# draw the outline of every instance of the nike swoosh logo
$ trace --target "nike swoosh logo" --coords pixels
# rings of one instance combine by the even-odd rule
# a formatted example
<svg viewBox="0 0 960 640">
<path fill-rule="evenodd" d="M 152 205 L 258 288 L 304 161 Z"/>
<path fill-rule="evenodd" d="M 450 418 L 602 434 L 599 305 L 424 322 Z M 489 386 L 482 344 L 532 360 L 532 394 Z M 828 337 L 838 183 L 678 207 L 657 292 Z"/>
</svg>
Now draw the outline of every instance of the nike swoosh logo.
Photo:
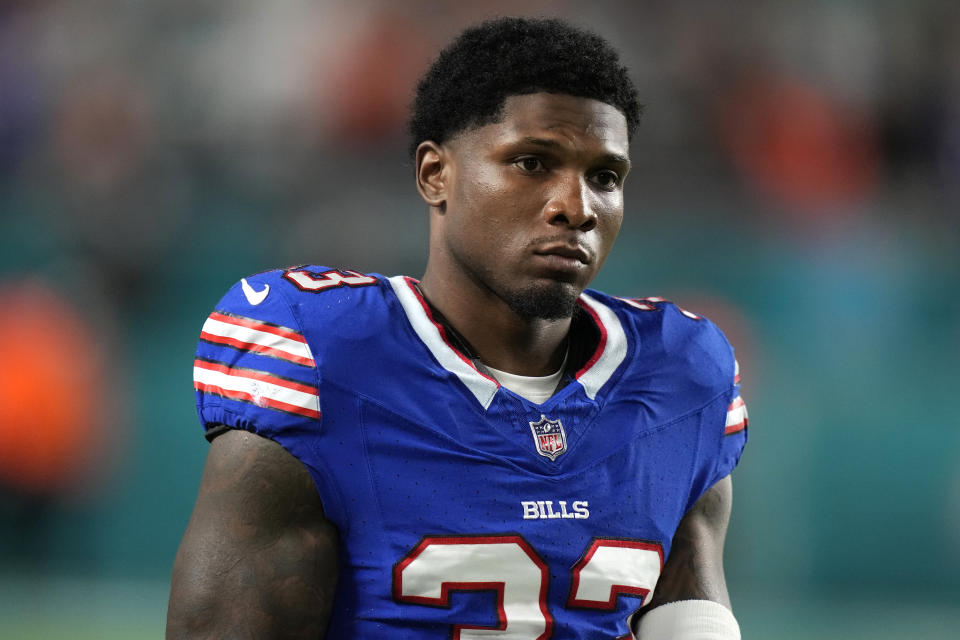
<svg viewBox="0 0 960 640">
<path fill-rule="evenodd" d="M 254 290 L 252 286 L 244 279 L 241 280 L 242 289 L 245 296 L 249 303 L 254 306 L 261 304 L 267 296 L 270 288 L 269 284 L 265 284 L 263 290 L 259 291 Z"/>
</svg>

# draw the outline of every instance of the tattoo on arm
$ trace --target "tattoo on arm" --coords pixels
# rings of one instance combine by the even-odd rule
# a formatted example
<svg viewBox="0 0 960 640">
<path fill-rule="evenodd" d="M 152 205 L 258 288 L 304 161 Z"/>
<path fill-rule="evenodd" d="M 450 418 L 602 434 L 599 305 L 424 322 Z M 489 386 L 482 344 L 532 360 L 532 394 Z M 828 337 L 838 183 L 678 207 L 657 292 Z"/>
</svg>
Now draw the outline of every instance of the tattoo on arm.
<svg viewBox="0 0 960 640">
<path fill-rule="evenodd" d="M 195 508 L 174 563 L 167 626 L 167 639 L 205 637 L 256 638 L 321 638 L 324 633 L 333 601 L 337 577 L 338 537 L 335 527 L 325 518 L 317 491 L 306 468 L 278 444 L 247 432 L 229 431 L 213 440 Z"/>
</svg>

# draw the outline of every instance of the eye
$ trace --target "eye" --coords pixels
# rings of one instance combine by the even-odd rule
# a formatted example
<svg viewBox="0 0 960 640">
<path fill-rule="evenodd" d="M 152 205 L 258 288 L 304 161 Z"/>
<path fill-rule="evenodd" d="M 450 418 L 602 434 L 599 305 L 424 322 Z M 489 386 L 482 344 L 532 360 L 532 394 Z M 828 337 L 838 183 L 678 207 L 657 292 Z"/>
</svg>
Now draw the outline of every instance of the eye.
<svg viewBox="0 0 960 640">
<path fill-rule="evenodd" d="M 542 160 L 540 158 L 533 156 L 524 156 L 515 160 L 514 164 L 518 166 L 526 172 L 531 173 L 537 173 L 545 170 Z"/>
<path fill-rule="evenodd" d="M 620 176 L 615 172 L 611 170 L 600 170 L 593 175 L 593 181 L 601 187 L 608 189 L 612 189 L 620 184 Z"/>
</svg>

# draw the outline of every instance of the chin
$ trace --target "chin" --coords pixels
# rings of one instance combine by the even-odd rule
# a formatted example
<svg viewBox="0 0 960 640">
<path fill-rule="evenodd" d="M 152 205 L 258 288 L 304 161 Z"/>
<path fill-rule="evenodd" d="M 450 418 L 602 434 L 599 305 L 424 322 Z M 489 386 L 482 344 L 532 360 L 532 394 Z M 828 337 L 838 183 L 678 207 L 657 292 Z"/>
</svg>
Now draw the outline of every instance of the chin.
<svg viewBox="0 0 960 640">
<path fill-rule="evenodd" d="M 547 284 L 534 284 L 522 289 L 509 292 L 504 299 L 513 311 L 524 318 L 553 320 L 572 317 L 581 289 L 570 283 L 552 281 Z"/>
</svg>

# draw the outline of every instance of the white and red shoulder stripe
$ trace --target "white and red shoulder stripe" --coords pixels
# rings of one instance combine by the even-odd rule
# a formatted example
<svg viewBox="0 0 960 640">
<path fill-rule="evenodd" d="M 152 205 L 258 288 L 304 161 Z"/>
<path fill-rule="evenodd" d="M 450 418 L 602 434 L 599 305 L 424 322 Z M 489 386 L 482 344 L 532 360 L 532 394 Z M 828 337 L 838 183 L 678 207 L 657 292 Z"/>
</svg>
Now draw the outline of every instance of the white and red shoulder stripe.
<svg viewBox="0 0 960 640">
<path fill-rule="evenodd" d="M 724 434 L 729 435 L 736 433 L 745 429 L 748 425 L 748 414 L 746 406 L 741 396 L 738 395 L 730 404 L 727 411 Z"/>
<path fill-rule="evenodd" d="M 490 405 L 500 386 L 497 381 L 481 372 L 467 357 L 450 343 L 441 324 L 434 319 L 428 307 L 416 287 L 413 279 L 401 276 L 395 276 L 388 279 L 414 331 L 441 366 L 457 376 L 482 406 L 486 410 Z"/>
<path fill-rule="evenodd" d="M 264 408 L 276 410 L 311 418 L 320 418 L 319 394 L 316 387 L 275 374 L 242 367 L 232 367 L 224 363 L 197 357 L 194 362 L 194 386 L 196 390 Z"/>
<path fill-rule="evenodd" d="M 228 346 L 236 349 L 283 360 L 299 365 L 311 367 L 316 365 L 304 336 L 290 328 L 242 316 L 215 311 L 207 319 L 202 328 L 200 339 L 212 343 Z"/>
<path fill-rule="evenodd" d="M 626 357 L 627 351 L 627 338 L 621 322 L 614 311 L 586 293 L 581 293 L 578 303 L 592 318 L 600 334 L 600 339 L 594 353 L 584 366 L 574 376 L 583 387 L 588 397 L 592 399 L 607 382 Z"/>
</svg>

